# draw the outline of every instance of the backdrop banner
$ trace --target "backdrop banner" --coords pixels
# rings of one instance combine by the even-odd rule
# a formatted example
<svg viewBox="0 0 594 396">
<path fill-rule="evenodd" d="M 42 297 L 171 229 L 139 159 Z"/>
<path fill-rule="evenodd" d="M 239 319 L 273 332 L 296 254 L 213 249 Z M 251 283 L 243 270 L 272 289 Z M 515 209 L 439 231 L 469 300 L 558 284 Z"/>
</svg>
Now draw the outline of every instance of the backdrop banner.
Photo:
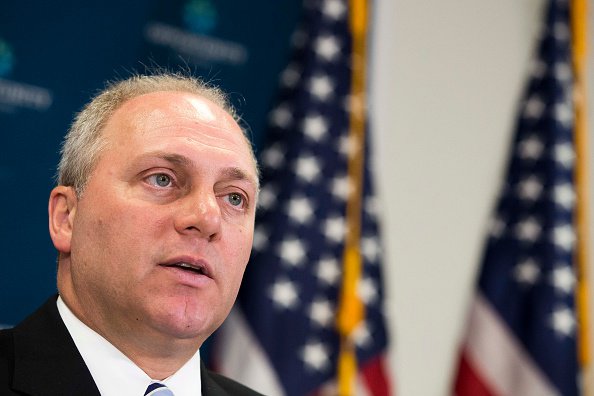
<svg viewBox="0 0 594 396">
<path fill-rule="evenodd" d="M 71 0 L 58 2 L 6 0 L 0 6 L 0 135 L 2 139 L 0 162 L 0 180 L 6 188 L 0 196 L 0 206 L 4 208 L 0 228 L 0 250 L 4 253 L 0 270 L 0 326 L 13 326 L 55 291 L 56 253 L 48 234 L 47 203 L 54 180 L 61 142 L 75 113 L 109 80 L 128 77 L 132 73 L 164 68 L 174 71 L 184 70 L 221 86 L 230 96 L 250 131 L 256 146 L 260 143 L 268 112 L 274 99 L 279 75 L 289 56 L 290 37 L 299 19 L 301 1 L 251 2 L 212 0 L 152 0 L 106 1 L 84 4 Z"/>
</svg>

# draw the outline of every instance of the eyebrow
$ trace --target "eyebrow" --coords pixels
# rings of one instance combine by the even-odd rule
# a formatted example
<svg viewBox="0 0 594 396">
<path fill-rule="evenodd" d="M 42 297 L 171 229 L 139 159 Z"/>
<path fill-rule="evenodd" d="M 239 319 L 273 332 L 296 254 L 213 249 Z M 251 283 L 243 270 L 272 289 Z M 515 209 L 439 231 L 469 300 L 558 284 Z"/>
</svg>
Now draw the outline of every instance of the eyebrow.
<svg viewBox="0 0 594 396">
<path fill-rule="evenodd" d="M 245 181 L 253 185 L 256 192 L 259 192 L 259 179 L 251 177 L 243 170 L 237 167 L 228 167 L 223 169 L 221 173 L 225 179 Z M 155 156 L 176 165 L 184 167 L 195 167 L 193 161 L 189 158 L 183 155 L 160 152 L 154 152 L 152 153 L 148 153 L 147 156 Z"/>
<path fill-rule="evenodd" d="M 241 169 L 236 167 L 224 168 L 222 174 L 228 179 L 233 180 L 239 180 L 246 181 L 254 186 L 257 193 L 259 189 L 259 182 L 257 178 L 255 179 L 251 177 L 247 174 Z"/>
</svg>

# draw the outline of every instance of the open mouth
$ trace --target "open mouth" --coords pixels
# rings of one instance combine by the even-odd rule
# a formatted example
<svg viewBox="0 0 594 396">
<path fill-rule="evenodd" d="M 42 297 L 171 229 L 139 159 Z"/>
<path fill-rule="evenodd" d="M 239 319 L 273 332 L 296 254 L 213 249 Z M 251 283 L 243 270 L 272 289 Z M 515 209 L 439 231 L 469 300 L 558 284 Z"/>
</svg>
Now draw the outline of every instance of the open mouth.
<svg viewBox="0 0 594 396">
<path fill-rule="evenodd" d="M 206 270 L 203 266 L 191 264 L 183 262 L 177 262 L 179 263 L 175 263 L 164 265 L 166 267 L 174 268 L 178 268 L 185 271 L 191 272 L 195 274 L 208 276 L 208 274 Z"/>
</svg>

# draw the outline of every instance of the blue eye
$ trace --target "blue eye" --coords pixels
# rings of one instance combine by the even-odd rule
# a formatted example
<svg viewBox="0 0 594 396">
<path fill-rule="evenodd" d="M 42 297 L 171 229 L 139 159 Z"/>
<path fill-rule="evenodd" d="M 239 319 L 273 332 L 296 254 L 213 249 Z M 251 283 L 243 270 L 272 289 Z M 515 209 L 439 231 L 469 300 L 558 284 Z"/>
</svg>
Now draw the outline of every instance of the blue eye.
<svg viewBox="0 0 594 396">
<path fill-rule="evenodd" d="M 242 196 L 240 194 L 236 193 L 232 193 L 228 195 L 228 199 L 231 205 L 236 206 L 241 206 L 243 202 L 244 201 Z"/>
<path fill-rule="evenodd" d="M 171 185 L 172 183 L 171 177 L 169 175 L 162 173 L 158 173 L 160 174 L 155 174 L 150 176 L 149 179 L 152 182 L 150 183 L 160 187 L 167 187 Z"/>
</svg>

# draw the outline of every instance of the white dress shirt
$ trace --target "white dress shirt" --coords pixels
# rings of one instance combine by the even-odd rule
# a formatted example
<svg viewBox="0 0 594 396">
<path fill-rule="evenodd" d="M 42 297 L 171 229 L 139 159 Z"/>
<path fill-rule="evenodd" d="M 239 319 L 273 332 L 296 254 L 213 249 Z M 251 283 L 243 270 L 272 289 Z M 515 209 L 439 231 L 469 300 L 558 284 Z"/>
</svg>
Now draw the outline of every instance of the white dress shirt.
<svg viewBox="0 0 594 396">
<path fill-rule="evenodd" d="M 199 350 L 176 373 L 164 380 L 160 381 L 153 380 L 140 368 L 104 338 L 80 321 L 65 304 L 59 296 L 57 302 L 58 311 L 86 364 L 102 396 L 143 396 L 146 389 L 151 382 L 159 382 L 164 384 L 177 396 L 201 396 L 200 359 Z"/>
</svg>

